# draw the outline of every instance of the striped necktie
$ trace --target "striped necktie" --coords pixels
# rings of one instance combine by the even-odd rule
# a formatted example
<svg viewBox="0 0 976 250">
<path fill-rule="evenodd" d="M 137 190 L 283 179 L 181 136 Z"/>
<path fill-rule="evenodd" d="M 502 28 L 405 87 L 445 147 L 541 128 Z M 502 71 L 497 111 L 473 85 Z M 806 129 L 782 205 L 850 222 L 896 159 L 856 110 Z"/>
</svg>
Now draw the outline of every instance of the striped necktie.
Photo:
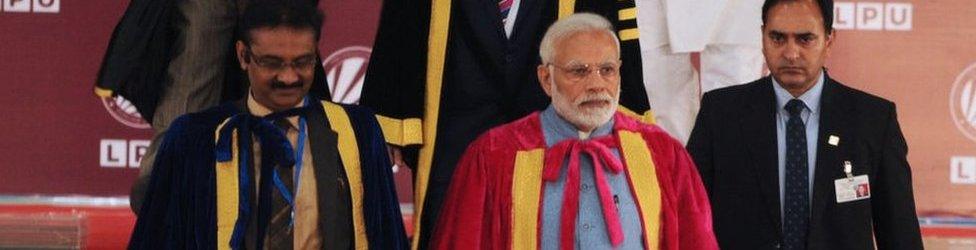
<svg viewBox="0 0 976 250">
<path fill-rule="evenodd" d="M 499 8 L 500 12 L 500 17 L 501 15 L 503 25 L 507 22 L 509 15 L 509 13 L 512 7 L 514 0 L 500 0 L 498 3 Z"/>
<path fill-rule="evenodd" d="M 272 216 L 269 222 L 266 235 L 266 246 L 269 249 L 293 249 L 294 226 L 293 225 L 293 209 L 289 203 L 280 192 L 273 192 L 272 203 Z M 290 193 L 295 194 L 293 171 L 294 167 L 282 166 L 276 166 L 274 171 L 276 171 L 278 176 Z M 286 118 L 278 118 L 274 122 L 288 138 L 288 134 L 294 130 Z M 289 138 L 294 148 L 296 143 Z M 293 199 L 297 199 L 296 195 Z"/>
</svg>

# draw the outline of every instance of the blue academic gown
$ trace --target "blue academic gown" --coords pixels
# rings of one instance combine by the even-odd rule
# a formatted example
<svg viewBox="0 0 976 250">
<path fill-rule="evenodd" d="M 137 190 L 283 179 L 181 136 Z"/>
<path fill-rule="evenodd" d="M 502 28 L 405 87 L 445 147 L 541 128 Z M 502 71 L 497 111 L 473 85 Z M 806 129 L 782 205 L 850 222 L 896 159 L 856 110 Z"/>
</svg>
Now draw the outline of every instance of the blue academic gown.
<svg viewBox="0 0 976 250">
<path fill-rule="evenodd" d="M 254 181 L 255 171 L 261 171 L 261 176 L 270 176 L 275 167 L 291 167 L 294 162 L 291 145 L 280 131 L 269 122 L 250 115 L 241 103 L 227 103 L 204 111 L 179 117 L 172 125 L 163 142 L 155 163 L 148 190 L 129 245 L 129 249 L 212 249 L 229 245 L 235 248 L 262 247 L 264 231 L 270 216 L 272 184 L 270 178 L 261 178 L 259 183 Z M 298 113 L 304 114 L 308 123 L 308 135 L 315 169 L 323 247 L 330 249 L 344 249 L 364 245 L 374 249 L 406 249 L 407 242 L 383 135 L 372 112 L 364 108 L 324 102 L 313 102 Z M 252 137 L 261 145 L 261 162 L 253 162 L 252 147 Z M 228 180 L 240 186 L 234 192 L 226 192 Z M 254 235 L 262 235 L 257 239 L 244 239 Z"/>
</svg>

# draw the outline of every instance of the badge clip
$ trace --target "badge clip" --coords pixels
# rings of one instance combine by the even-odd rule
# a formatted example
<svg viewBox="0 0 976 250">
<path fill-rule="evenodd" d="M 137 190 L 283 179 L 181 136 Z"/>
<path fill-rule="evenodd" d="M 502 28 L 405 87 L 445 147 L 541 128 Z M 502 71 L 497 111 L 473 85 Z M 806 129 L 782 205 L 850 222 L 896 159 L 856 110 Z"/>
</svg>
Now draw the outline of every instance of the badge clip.
<svg viewBox="0 0 976 250">
<path fill-rule="evenodd" d="M 849 161 L 844 161 L 844 171 L 848 179 L 853 178 L 852 169 L 852 163 Z"/>
</svg>

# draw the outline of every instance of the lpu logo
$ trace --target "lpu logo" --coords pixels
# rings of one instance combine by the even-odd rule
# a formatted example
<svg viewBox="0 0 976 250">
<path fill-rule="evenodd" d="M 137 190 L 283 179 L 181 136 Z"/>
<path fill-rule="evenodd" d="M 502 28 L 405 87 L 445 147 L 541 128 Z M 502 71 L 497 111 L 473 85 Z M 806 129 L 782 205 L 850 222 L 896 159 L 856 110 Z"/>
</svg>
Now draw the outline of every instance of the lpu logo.
<svg viewBox="0 0 976 250">
<path fill-rule="evenodd" d="M 328 81 L 333 102 L 349 104 L 357 104 L 360 98 L 371 50 L 370 48 L 359 46 L 351 46 L 339 50 L 333 53 L 322 62 Z"/>
<path fill-rule="evenodd" d="M 145 121 L 132 103 L 121 96 L 109 97 L 101 97 L 102 103 L 105 108 L 115 120 L 129 127 L 139 129 L 148 129 L 151 127 L 149 123 Z"/>
<path fill-rule="evenodd" d="M 968 67 L 959 74 L 954 83 L 951 91 L 950 102 L 950 110 L 953 121 L 959 131 L 970 140 L 976 141 L 976 62 Z M 976 157 L 968 156 L 952 156 L 950 164 L 950 182 L 958 184 L 976 184 Z"/>
<path fill-rule="evenodd" d="M 956 126 L 964 136 L 976 142 L 976 62 L 965 69 L 956 79 L 951 91 L 950 102 L 950 108 L 953 120 Z"/>
<path fill-rule="evenodd" d="M 893 3 L 871 2 L 836 2 L 834 5 L 834 19 L 833 28 L 840 30 L 908 31 L 912 30 L 913 10 L 913 5 L 910 3 Z"/>
<path fill-rule="evenodd" d="M 0 0 L 2 3 L 0 8 L 3 12 L 14 13 L 20 12 L 21 13 L 60 13 L 60 0 Z"/>
</svg>

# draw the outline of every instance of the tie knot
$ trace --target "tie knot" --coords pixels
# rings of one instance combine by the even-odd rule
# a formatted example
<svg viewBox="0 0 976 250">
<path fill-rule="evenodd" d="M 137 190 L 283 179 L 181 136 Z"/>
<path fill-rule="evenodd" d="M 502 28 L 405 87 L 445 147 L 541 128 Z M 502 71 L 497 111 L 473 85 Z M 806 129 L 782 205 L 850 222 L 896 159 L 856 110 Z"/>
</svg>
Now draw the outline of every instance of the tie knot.
<svg viewBox="0 0 976 250">
<path fill-rule="evenodd" d="M 288 118 L 278 118 L 273 121 L 274 124 L 283 131 L 287 132 L 292 126 L 290 122 L 286 119 Z"/>
<path fill-rule="evenodd" d="M 292 123 L 289 122 L 288 119 L 290 117 L 303 115 L 306 111 L 306 107 L 299 107 L 273 113 L 266 115 L 264 119 L 271 122 L 281 129 L 286 132 L 291 128 L 295 128 Z"/>
<path fill-rule="evenodd" d="M 806 106 L 802 100 L 796 99 L 792 99 L 786 104 L 785 109 L 789 112 L 790 116 L 795 116 L 799 115 Z"/>
</svg>

